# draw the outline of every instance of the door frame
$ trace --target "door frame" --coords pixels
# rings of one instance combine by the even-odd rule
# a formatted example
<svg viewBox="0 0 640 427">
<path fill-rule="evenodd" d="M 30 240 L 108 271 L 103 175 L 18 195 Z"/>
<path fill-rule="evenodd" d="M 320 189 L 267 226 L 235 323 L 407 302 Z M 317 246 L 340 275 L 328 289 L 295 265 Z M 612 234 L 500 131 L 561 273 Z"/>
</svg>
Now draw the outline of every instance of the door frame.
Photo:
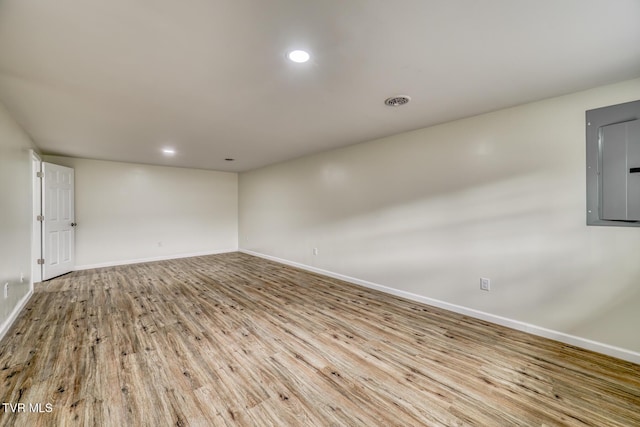
<svg viewBox="0 0 640 427">
<path fill-rule="evenodd" d="M 42 215 L 42 178 L 38 175 L 42 170 L 42 160 L 38 153 L 30 149 L 31 162 L 32 190 L 32 225 L 31 248 L 31 259 L 32 263 L 31 272 L 31 290 L 33 290 L 33 284 L 42 281 L 42 266 L 37 261 L 42 258 L 42 223 L 38 220 L 38 216 Z"/>
</svg>

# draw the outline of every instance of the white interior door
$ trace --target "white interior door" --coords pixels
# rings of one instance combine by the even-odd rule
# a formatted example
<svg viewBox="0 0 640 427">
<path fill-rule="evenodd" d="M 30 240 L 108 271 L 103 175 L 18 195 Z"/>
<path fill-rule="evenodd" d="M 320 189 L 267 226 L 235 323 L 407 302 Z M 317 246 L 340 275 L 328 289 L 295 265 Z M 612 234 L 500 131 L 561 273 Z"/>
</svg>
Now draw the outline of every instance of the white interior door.
<svg viewBox="0 0 640 427">
<path fill-rule="evenodd" d="M 44 162 L 42 163 L 43 179 L 42 191 L 43 195 L 43 212 L 44 216 L 42 229 L 43 255 L 43 281 L 72 271 L 75 264 L 75 230 L 74 199 L 74 169 Z"/>
</svg>

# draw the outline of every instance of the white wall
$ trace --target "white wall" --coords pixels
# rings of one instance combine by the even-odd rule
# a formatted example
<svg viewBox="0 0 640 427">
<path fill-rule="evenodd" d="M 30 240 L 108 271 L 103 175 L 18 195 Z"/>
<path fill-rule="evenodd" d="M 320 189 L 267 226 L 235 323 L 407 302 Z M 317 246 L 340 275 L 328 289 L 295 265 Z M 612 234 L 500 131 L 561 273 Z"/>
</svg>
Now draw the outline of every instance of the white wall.
<svg viewBox="0 0 640 427">
<path fill-rule="evenodd" d="M 18 312 L 31 290 L 31 264 L 32 190 L 30 150 L 32 146 L 31 140 L 9 115 L 4 106 L 0 104 L 0 338 L 5 333 L 12 319 Z M 9 291 L 8 298 L 4 299 L 4 285 L 9 282 Z M 20 282 L 20 273 L 24 274 L 24 280 Z"/>
<path fill-rule="evenodd" d="M 76 243 L 76 268 L 84 268 L 149 260 L 237 250 L 237 174 L 211 171 L 50 156 L 45 156 L 44 161 L 75 168 Z"/>
<path fill-rule="evenodd" d="M 587 227 L 585 217 L 585 110 L 640 98 L 640 79 L 503 110 L 294 160 L 240 175 L 240 248 L 452 304 L 634 352 L 640 352 L 640 257 L 640 228 Z M 479 277 L 492 279 L 492 292 L 479 291 Z M 317 257 L 311 253 L 314 247 L 319 249 Z"/>
</svg>

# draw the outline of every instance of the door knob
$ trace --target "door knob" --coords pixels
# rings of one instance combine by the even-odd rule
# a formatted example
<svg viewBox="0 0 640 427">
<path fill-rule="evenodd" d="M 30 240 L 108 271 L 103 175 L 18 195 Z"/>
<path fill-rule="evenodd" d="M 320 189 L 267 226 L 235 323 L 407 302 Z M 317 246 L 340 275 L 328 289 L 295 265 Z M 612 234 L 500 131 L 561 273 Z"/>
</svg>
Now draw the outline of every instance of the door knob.
<svg viewBox="0 0 640 427">
<path fill-rule="evenodd" d="M 72 227 L 76 227 L 77 225 L 77 223 L 73 222 L 70 224 Z"/>
</svg>

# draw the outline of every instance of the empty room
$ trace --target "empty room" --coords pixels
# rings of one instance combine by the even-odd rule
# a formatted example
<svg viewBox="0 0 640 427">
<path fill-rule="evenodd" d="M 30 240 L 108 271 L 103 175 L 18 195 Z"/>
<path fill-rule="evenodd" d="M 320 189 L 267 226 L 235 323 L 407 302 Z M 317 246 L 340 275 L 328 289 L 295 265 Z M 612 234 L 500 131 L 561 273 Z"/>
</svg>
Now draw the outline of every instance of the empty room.
<svg viewBox="0 0 640 427">
<path fill-rule="evenodd" d="M 567 0 L 237 1 L 222 0 L 60 1 L 2 0 L 0 10 L 0 426 L 640 426 L 640 0 Z"/>
</svg>

